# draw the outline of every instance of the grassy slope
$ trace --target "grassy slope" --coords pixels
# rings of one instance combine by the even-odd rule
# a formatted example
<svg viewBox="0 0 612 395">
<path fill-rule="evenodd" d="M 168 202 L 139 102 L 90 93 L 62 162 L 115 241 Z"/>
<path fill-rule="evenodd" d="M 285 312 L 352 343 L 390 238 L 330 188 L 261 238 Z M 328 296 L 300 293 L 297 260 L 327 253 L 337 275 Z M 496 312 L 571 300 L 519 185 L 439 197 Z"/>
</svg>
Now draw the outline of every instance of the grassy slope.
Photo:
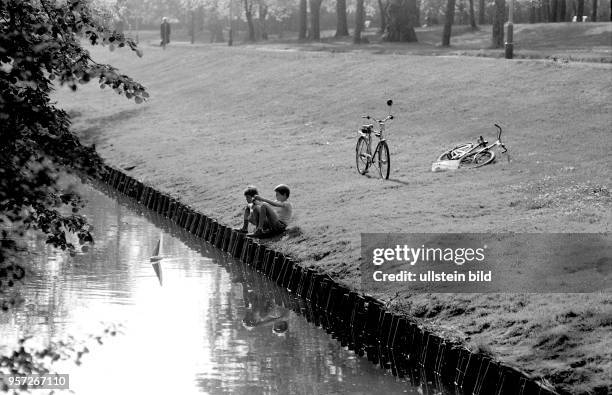
<svg viewBox="0 0 612 395">
<path fill-rule="evenodd" d="M 100 93 L 93 83 L 74 95 L 63 90 L 58 93 L 61 104 L 75 115 L 75 127 L 114 165 L 135 165 L 134 174 L 231 225 L 241 224 L 242 189 L 251 182 L 269 196 L 274 185 L 284 181 L 291 186 L 299 230 L 275 246 L 351 285 L 358 288 L 359 232 L 374 232 L 594 232 L 611 230 L 612 200 L 610 196 L 612 75 L 609 65 L 528 61 L 509 62 L 485 58 L 382 55 L 359 51 L 345 53 L 282 51 L 269 47 L 228 48 L 222 45 L 193 48 L 174 44 L 166 50 L 146 46 L 143 59 L 116 53 L 95 52 L 97 59 L 113 63 L 148 87 L 152 97 L 145 105 L 132 104 L 111 93 Z M 405 295 L 393 300 L 396 307 L 422 319 L 424 323 L 477 347 L 487 347 L 503 360 L 546 377 L 560 388 L 577 393 L 605 385 L 612 366 L 612 352 L 609 340 L 612 326 L 612 299 L 609 295 Z M 363 113 L 382 114 L 387 97 L 394 98 L 396 118 L 388 135 L 392 157 L 391 181 L 358 176 L 354 164 L 355 131 Z M 493 121 L 504 123 L 512 159 L 472 172 L 430 173 L 430 164 L 444 148 L 482 134 L 493 139 Z M 386 300 L 394 295 L 378 295 Z"/>
</svg>

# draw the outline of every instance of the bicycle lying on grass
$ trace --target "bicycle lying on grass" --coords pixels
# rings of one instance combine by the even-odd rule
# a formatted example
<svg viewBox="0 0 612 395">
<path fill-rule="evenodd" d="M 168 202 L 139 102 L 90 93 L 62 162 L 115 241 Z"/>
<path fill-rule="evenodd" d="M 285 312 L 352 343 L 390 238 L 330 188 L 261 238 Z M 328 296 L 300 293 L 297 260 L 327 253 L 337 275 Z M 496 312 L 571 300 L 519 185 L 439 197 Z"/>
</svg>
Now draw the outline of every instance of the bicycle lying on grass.
<svg viewBox="0 0 612 395">
<path fill-rule="evenodd" d="M 360 136 L 358 139 L 356 147 L 356 163 L 358 172 L 363 175 L 366 174 L 370 166 L 377 166 L 380 177 L 388 180 L 390 172 L 390 156 L 389 149 L 383 134 L 385 130 L 386 121 L 394 119 L 393 115 L 389 114 L 386 118 L 379 120 L 367 115 L 361 117 L 367 119 L 373 119 L 378 125 L 378 130 L 375 129 L 373 124 L 362 125 L 359 131 Z M 372 152 L 372 133 L 380 139 Z M 386 100 L 389 107 L 389 112 L 393 102 L 393 100 Z"/>
<path fill-rule="evenodd" d="M 468 168 L 477 168 L 492 163 L 495 159 L 495 155 L 493 148 L 500 146 L 502 149 L 501 153 L 507 153 L 508 150 L 501 140 L 502 129 L 498 124 L 494 124 L 498 131 L 497 141 L 489 145 L 481 135 L 476 143 L 468 143 L 459 145 L 445 152 L 438 157 L 438 162 L 447 160 L 458 161 L 459 167 Z"/>
</svg>

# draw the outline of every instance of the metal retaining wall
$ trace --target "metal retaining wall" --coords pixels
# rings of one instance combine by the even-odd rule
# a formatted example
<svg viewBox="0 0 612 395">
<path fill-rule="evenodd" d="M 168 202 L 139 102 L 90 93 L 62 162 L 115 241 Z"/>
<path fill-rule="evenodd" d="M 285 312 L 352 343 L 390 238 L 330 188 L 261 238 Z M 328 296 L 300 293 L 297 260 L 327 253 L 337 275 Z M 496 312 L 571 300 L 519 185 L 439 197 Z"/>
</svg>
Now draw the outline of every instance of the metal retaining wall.
<svg viewBox="0 0 612 395">
<path fill-rule="evenodd" d="M 502 364 L 485 355 L 473 353 L 460 344 L 450 342 L 420 327 L 409 318 L 386 310 L 382 302 L 335 283 L 331 278 L 312 269 L 299 266 L 292 258 L 274 250 L 262 243 L 230 228 L 214 219 L 196 211 L 176 198 L 158 191 L 152 187 L 116 169 L 107 166 L 101 179 L 104 183 L 175 224 L 194 237 L 204 241 L 254 269 L 289 292 L 301 298 L 304 303 L 295 308 L 310 321 L 322 327 L 344 346 L 400 377 L 408 377 L 410 369 L 416 365 L 445 381 L 453 383 L 459 393 L 477 395 L 556 395 L 554 391 L 541 385 L 533 378 L 520 371 Z"/>
</svg>

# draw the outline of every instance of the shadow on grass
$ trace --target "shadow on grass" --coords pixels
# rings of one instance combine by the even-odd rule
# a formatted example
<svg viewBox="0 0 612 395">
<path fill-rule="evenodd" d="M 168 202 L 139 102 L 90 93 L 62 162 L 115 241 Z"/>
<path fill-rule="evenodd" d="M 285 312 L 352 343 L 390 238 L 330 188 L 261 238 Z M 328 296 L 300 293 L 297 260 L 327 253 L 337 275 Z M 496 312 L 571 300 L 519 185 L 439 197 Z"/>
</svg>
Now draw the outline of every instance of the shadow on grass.
<svg viewBox="0 0 612 395">
<path fill-rule="evenodd" d="M 123 110 L 113 114 L 94 118 L 87 118 L 87 124 L 90 126 L 80 129 L 79 130 L 79 135 L 82 141 L 87 144 L 94 144 L 99 145 L 106 141 L 104 133 L 100 133 L 100 129 L 108 129 L 110 126 L 115 125 L 123 121 L 142 114 L 146 109 L 146 107 L 140 107 L 138 108 Z M 83 115 L 82 113 L 76 112 L 72 116 L 73 119 L 77 119 Z"/>
</svg>

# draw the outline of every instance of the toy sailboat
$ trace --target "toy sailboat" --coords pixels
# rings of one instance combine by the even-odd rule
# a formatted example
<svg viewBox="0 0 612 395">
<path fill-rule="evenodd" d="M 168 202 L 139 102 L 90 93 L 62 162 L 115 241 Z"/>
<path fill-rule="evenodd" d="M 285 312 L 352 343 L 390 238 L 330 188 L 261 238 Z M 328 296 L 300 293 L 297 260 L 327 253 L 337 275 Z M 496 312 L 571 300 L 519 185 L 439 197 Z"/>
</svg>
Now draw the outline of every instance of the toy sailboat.
<svg viewBox="0 0 612 395">
<path fill-rule="evenodd" d="M 152 256 L 150 257 L 150 261 L 155 272 L 159 280 L 161 286 L 163 281 L 161 264 L 162 256 L 161 254 L 162 238 L 163 233 L 162 233 L 157 243 Z"/>
</svg>

